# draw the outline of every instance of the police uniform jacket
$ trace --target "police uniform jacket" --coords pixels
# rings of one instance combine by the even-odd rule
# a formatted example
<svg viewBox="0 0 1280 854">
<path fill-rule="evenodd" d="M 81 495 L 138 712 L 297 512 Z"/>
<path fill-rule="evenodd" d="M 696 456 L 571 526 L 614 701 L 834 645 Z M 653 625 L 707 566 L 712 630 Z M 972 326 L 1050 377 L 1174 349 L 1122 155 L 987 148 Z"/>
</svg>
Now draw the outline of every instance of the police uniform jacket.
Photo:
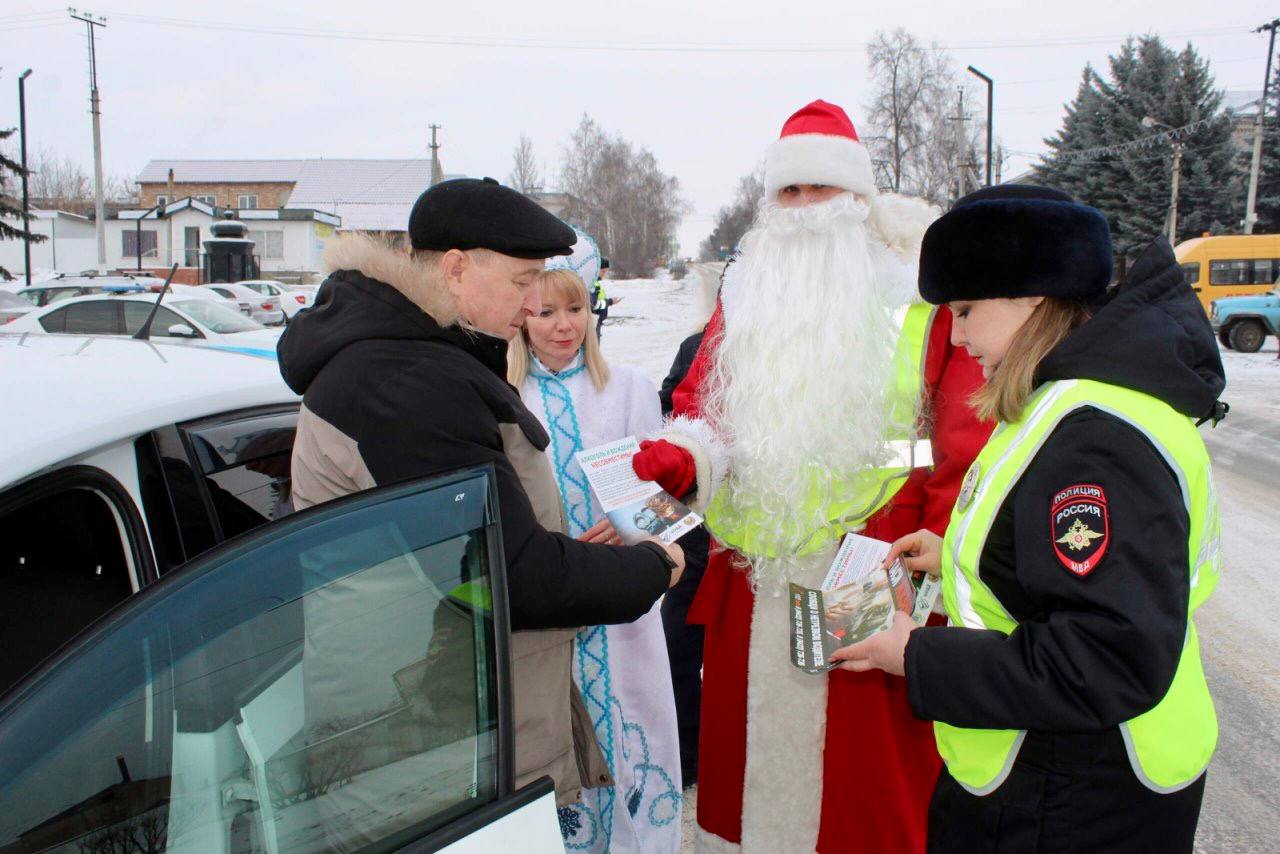
<svg viewBox="0 0 1280 854">
<path fill-rule="evenodd" d="M 1065 419 L 1036 454 L 998 512 L 978 563 L 979 576 L 1019 624 L 1010 635 L 966 628 L 926 627 L 912 633 L 904 658 L 910 702 L 916 716 L 964 727 L 1029 730 L 1018 761 L 1073 754 L 1073 741 L 1084 750 L 1124 751 L 1117 726 L 1157 705 L 1170 687 L 1187 631 L 1189 586 L 1187 545 L 1189 519 L 1175 475 L 1150 442 L 1133 426 L 1097 409 L 1086 408 Z M 1143 254 L 1120 289 L 1040 363 L 1038 380 L 1091 379 L 1140 391 L 1165 401 L 1179 412 L 1197 419 L 1212 412 L 1225 383 L 1219 352 L 1197 299 L 1184 282 L 1169 245 L 1161 240 Z M 1072 501 L 1091 489 L 1101 490 L 1107 513 L 1097 514 L 1098 501 Z"/>
</svg>

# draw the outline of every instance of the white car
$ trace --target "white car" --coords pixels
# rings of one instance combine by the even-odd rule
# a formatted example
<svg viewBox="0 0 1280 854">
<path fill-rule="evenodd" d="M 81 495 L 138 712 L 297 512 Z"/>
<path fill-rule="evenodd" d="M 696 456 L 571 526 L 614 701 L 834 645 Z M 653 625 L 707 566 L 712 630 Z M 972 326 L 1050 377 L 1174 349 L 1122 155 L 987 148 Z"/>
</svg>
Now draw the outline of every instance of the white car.
<svg viewBox="0 0 1280 854">
<path fill-rule="evenodd" d="M 251 354 L 274 359 L 281 329 L 268 329 L 218 299 L 167 294 L 158 309 L 150 331 L 151 337 L 206 347 L 235 348 Z M 130 336 L 137 333 L 152 311 L 158 295 L 129 293 L 119 294 L 105 293 L 57 302 L 31 312 L 3 327 L 5 333 L 100 335 Z"/>
<path fill-rule="evenodd" d="M 5 290 L 0 290 L 0 327 L 24 316 L 36 309 L 30 302 L 11 291 Z"/>
<path fill-rule="evenodd" d="M 282 325 L 287 321 L 287 316 L 278 298 L 273 296 L 266 296 L 241 284 L 235 283 L 214 283 L 200 286 L 238 303 L 241 311 L 265 326 Z"/>
<path fill-rule="evenodd" d="M 250 289 L 266 297 L 277 299 L 286 316 L 290 319 L 299 311 L 311 305 L 314 300 L 314 290 L 298 287 L 292 288 L 277 280 L 245 280 L 236 284 Z"/>
<path fill-rule="evenodd" d="M 0 678 L 0 850 L 292 851 L 375 850 L 563 852 L 550 778 L 515 789 L 505 569 L 491 470 L 482 468 L 376 489 L 292 515 L 289 464 L 299 404 L 272 362 L 243 355 L 127 339 L 0 335 L 0 430 L 0 563 L 5 569 L 0 611 L 6 639 Z"/>
</svg>

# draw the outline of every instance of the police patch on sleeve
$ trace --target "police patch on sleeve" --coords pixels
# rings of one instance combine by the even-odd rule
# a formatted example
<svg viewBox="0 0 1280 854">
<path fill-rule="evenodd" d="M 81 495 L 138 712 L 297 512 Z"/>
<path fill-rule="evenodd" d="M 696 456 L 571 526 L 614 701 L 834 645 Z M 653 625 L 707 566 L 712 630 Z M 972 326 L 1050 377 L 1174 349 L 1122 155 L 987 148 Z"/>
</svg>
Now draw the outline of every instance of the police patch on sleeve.
<svg viewBox="0 0 1280 854">
<path fill-rule="evenodd" d="M 1052 500 L 1050 518 L 1051 536 L 1056 556 L 1066 569 L 1078 577 L 1088 576 L 1102 559 L 1108 547 L 1110 534 L 1107 501 L 1104 490 L 1097 485 L 1079 484 L 1064 489 L 1055 494 Z"/>
</svg>

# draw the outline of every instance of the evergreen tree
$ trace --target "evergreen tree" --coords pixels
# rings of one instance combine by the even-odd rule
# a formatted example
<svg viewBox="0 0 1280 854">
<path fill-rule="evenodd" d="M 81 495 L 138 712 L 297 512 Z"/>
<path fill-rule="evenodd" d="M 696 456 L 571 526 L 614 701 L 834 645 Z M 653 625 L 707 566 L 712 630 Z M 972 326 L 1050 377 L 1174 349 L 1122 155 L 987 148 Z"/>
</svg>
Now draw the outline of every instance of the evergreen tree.
<svg viewBox="0 0 1280 854">
<path fill-rule="evenodd" d="M 1038 178 L 1103 211 L 1110 221 L 1119 268 L 1155 236 L 1167 233 L 1174 149 L 1173 139 L 1150 139 L 1169 128 L 1182 128 L 1207 119 L 1208 123 L 1177 139 L 1182 148 L 1177 233 L 1179 241 L 1203 232 L 1231 231 L 1233 202 L 1231 124 L 1208 67 L 1190 45 L 1178 54 L 1154 36 L 1128 40 L 1109 60 L 1108 80 L 1086 67 L 1075 99 L 1068 107 L 1061 131 L 1046 141 L 1052 152 L 1038 169 Z M 1116 147 L 1146 139 L 1151 141 L 1119 151 Z M 1148 116 L 1155 124 L 1143 124 Z"/>
<path fill-rule="evenodd" d="M 0 146 L 0 239 L 9 239 L 20 240 L 29 237 L 32 242 L 40 242 L 45 239 L 44 235 L 28 234 L 22 219 L 22 209 L 20 200 L 15 197 L 15 193 L 21 193 L 19 187 L 23 171 L 21 165 L 4 154 Z M 0 143 L 4 143 L 15 133 L 16 129 L 0 130 Z M 11 278 L 10 272 L 0 265 L 0 278 L 5 279 Z"/>
<path fill-rule="evenodd" d="M 1280 55 L 1272 61 L 1274 72 L 1267 96 L 1262 149 L 1255 209 L 1258 219 L 1254 229 L 1255 233 L 1280 233 Z M 1239 198 L 1246 199 L 1248 172 L 1251 166 L 1252 150 L 1252 134 L 1249 148 L 1243 155 L 1241 169 L 1246 188 Z"/>
</svg>

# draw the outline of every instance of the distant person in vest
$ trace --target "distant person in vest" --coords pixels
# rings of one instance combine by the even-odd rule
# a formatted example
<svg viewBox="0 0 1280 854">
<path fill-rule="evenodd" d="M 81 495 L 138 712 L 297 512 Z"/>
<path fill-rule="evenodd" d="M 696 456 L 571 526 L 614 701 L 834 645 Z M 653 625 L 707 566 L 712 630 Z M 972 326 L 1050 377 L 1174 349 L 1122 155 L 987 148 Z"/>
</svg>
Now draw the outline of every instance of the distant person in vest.
<svg viewBox="0 0 1280 854">
<path fill-rule="evenodd" d="M 1103 214 L 1054 190 L 1016 185 L 982 190 L 962 199 L 923 238 L 920 292 L 953 314 L 952 340 L 977 358 L 988 381 L 973 402 L 1000 425 L 967 474 L 944 540 L 925 530 L 894 543 L 911 569 L 941 574 L 949 627 L 922 627 L 899 613 L 891 630 L 836 653 L 845 668 L 905 674 L 912 710 L 933 722 L 945 766 L 930 806 L 930 852 L 1191 852 L 1217 725 L 1202 668 L 1193 613 L 1214 591 L 1220 572 L 1219 519 L 1209 460 L 1196 425 L 1221 416 L 1224 374 L 1211 328 L 1165 239 L 1146 247 L 1120 288 L 1107 294 L 1113 246 Z"/>
<path fill-rule="evenodd" d="M 819 100 L 793 114 L 765 156 L 766 193 L 757 217 L 724 281 L 719 304 L 688 374 L 673 396 L 674 415 L 661 437 L 634 458 L 635 471 L 702 507 L 714 544 L 688 619 L 705 627 L 697 802 L 700 843 L 715 850 L 918 853 L 925 845 L 927 804 L 941 766 L 930 726 L 911 715 L 903 680 L 881 673 L 807 674 L 790 664 L 788 582 L 819 586 L 845 532 L 855 530 L 888 542 L 922 527 L 943 531 L 965 470 L 990 433 L 966 402 L 983 381 L 976 361 L 950 344 L 951 315 L 923 303 L 915 292 L 919 240 L 937 212 L 921 201 L 877 192 L 867 152 L 842 108 Z"/>
<path fill-rule="evenodd" d="M 578 631 L 572 667 L 573 679 L 580 689 L 615 785 L 585 790 L 582 802 L 560 808 L 560 827 L 568 851 L 677 852 L 680 846 L 682 795 L 675 704 L 659 605 L 655 604 L 630 624 L 591 626 Z M 587 287 L 572 269 L 552 269 L 538 275 L 542 309 L 525 320 L 523 332 L 508 352 L 508 378 L 552 439 L 545 452 L 552 464 L 570 535 L 591 543 L 619 543 L 615 533 L 574 457 L 579 451 L 622 438 L 651 435 L 662 426 L 658 395 L 652 383 L 636 370 L 625 365 L 608 366 L 590 329 L 592 322 Z"/>
<path fill-rule="evenodd" d="M 621 301 L 623 297 L 611 298 L 607 296 L 604 282 L 607 277 L 611 262 L 606 258 L 601 258 L 598 278 L 592 287 L 590 295 L 591 312 L 596 316 L 595 333 L 598 341 L 601 337 L 603 325 L 608 316 L 610 307 Z"/>
</svg>

